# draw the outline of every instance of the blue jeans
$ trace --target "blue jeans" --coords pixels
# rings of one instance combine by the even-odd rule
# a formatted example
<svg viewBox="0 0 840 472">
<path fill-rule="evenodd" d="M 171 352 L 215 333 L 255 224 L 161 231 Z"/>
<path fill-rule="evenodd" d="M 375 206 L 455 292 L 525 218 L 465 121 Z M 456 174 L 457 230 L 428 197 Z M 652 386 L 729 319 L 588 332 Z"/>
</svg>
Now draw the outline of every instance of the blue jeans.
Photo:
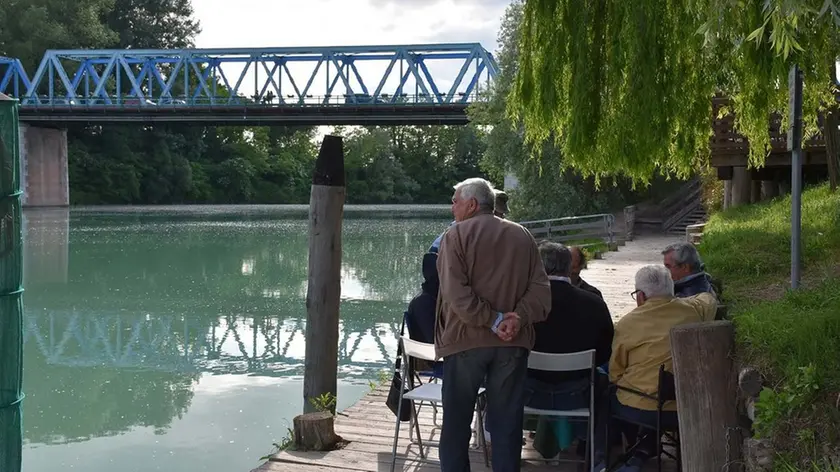
<svg viewBox="0 0 840 472">
<path fill-rule="evenodd" d="M 513 347 L 479 348 L 461 352 L 444 358 L 443 407 L 443 424 L 441 433 L 439 454 L 442 472 L 470 472 L 469 447 L 471 435 L 471 426 L 476 404 L 478 390 L 483 384 L 486 389 L 487 412 L 496 419 L 487 427 L 493 440 L 492 457 L 494 469 L 515 472 L 520 470 L 522 439 L 523 410 L 525 402 L 525 383 L 529 350 Z"/>
</svg>

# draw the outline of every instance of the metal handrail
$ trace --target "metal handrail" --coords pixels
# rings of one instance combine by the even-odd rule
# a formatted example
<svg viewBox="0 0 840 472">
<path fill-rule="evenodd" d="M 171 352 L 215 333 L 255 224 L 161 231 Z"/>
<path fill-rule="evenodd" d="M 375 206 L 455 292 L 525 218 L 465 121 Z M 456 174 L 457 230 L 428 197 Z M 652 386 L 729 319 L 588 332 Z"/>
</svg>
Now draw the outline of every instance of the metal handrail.
<svg viewBox="0 0 840 472">
<path fill-rule="evenodd" d="M 586 215 L 537 220 L 525 221 L 518 223 L 527 229 L 536 229 L 535 227 L 543 226 L 547 228 L 547 237 L 551 238 L 552 228 L 555 223 L 564 223 L 568 225 L 575 221 L 592 220 L 593 227 L 597 224 L 597 220 L 601 219 L 603 223 L 603 237 L 610 245 L 614 244 L 615 240 L 613 228 L 615 221 L 614 215 L 606 213 L 600 214 Z M 558 224 L 556 230 L 560 232 L 583 228 L 577 228 L 563 229 L 562 224 Z"/>
</svg>

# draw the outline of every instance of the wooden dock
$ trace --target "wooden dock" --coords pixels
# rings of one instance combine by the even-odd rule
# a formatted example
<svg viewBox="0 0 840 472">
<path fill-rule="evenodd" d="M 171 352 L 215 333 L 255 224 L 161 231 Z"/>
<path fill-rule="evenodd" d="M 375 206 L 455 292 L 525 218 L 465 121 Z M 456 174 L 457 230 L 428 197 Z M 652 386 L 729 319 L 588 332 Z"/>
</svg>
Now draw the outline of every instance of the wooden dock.
<svg viewBox="0 0 840 472">
<path fill-rule="evenodd" d="M 388 387 L 384 386 L 371 392 L 336 418 L 336 433 L 349 442 L 343 449 L 327 452 L 310 452 L 284 451 L 271 457 L 267 463 L 251 472 L 324 472 L 329 470 L 378 472 L 390 470 L 391 457 L 396 416 L 385 405 Z M 437 445 L 423 445 L 428 460 L 421 460 L 418 445 L 410 443 L 408 421 L 401 424 L 396 471 L 429 472 L 439 470 Z M 556 462 L 540 461 L 540 456 L 529 444 L 523 447 L 523 471 L 530 472 L 573 472 L 578 470 L 577 465 L 571 462 L 559 468 Z M 423 440 L 439 441 L 441 418 L 440 411 L 435 426 L 431 407 L 425 405 L 420 412 L 420 428 Z M 472 470 L 486 470 L 481 449 L 471 449 Z"/>
<path fill-rule="evenodd" d="M 272 456 L 270 460 L 251 472 L 389 471 L 396 417 L 386 406 L 387 385 L 371 392 L 336 417 L 336 432 L 349 442 L 343 449 L 327 452 L 284 451 Z M 634 290 L 634 277 L 637 270 L 644 265 L 662 263 L 661 251 L 669 244 L 680 241 L 678 236 L 663 235 L 641 237 L 620 247 L 619 251 L 605 253 L 603 259 L 590 261 L 588 269 L 581 274 L 584 279 L 601 290 L 614 318 L 618 319 L 636 306 L 629 294 Z M 401 424 L 396 470 L 424 472 L 440 470 L 437 447 L 424 444 L 427 460 L 421 460 L 418 446 L 409 442 L 408 422 Z M 528 443 L 523 448 L 523 472 L 549 471 L 558 472 L 573 472 L 584 469 L 579 464 L 544 460 Z M 433 421 L 431 408 L 425 405 L 420 412 L 420 428 L 423 440 L 438 441 L 442 419 L 438 416 L 436 425 Z M 471 451 L 472 471 L 486 470 L 481 450 L 475 449 Z M 644 470 L 656 470 L 655 461 L 649 461 Z M 674 470 L 674 464 L 666 461 L 664 470 Z M 266 438 L 267 442 L 278 438 Z"/>
</svg>

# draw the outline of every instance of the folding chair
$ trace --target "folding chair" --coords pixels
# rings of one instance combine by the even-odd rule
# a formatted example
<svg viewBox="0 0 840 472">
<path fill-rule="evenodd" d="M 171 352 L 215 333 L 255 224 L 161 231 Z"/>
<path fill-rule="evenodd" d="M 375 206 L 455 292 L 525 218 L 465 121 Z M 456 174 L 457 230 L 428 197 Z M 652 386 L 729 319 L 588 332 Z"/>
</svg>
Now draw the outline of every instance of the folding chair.
<svg viewBox="0 0 840 472">
<path fill-rule="evenodd" d="M 524 412 L 527 415 L 547 416 L 557 418 L 587 419 L 588 445 L 583 464 L 591 464 L 595 450 L 595 395 L 596 363 L 596 351 L 592 349 L 575 353 L 561 354 L 555 354 L 532 351 L 529 356 L 528 369 L 550 372 L 564 372 L 589 370 L 590 384 L 589 407 L 572 410 L 547 410 L 525 407 Z M 570 460 L 568 462 L 582 462 Z"/>
<path fill-rule="evenodd" d="M 412 412 L 409 428 L 417 431 L 417 442 L 421 459 L 426 459 L 419 427 L 418 412 L 415 402 L 426 402 L 432 404 L 442 404 L 442 383 L 429 383 L 421 384 L 415 387 L 408 379 L 408 368 L 410 359 L 419 359 L 433 362 L 438 360 L 434 345 L 415 341 L 406 336 L 402 336 L 400 340 L 403 358 L 401 365 L 402 375 L 402 383 L 396 422 L 392 456 L 391 472 L 395 469 L 400 427 L 400 417 L 404 399 L 411 400 Z M 489 456 L 484 435 L 483 413 L 479 407 L 480 402 L 476 401 L 476 413 L 478 417 L 478 424 L 477 431 L 480 447 L 482 447 L 486 466 L 489 467 Z M 478 392 L 479 397 L 484 394 L 484 388 L 480 388 Z"/>
<path fill-rule="evenodd" d="M 431 370 L 423 370 L 413 369 L 413 377 L 421 386 L 423 383 L 423 377 L 427 377 L 429 383 L 435 383 L 442 380 L 442 375 L 439 363 L 432 362 L 430 366 Z M 412 333 L 416 331 L 415 327 L 408 316 L 408 312 L 404 310 L 403 319 L 403 323 L 400 336 L 404 336 L 404 329 L 408 327 L 409 337 L 411 338 Z M 433 411 L 433 425 L 440 427 L 443 426 L 438 423 L 438 408 L 435 403 L 430 404 Z M 410 429 L 410 442 L 416 443 L 414 436 L 414 429 Z M 421 401 L 417 407 L 418 415 L 425 403 Z"/>
<path fill-rule="evenodd" d="M 677 470 L 681 470 L 681 455 L 678 428 L 678 422 L 663 421 L 663 407 L 666 402 L 676 401 L 675 379 L 673 373 L 666 371 L 664 364 L 659 367 L 658 384 L 656 395 L 651 395 L 627 387 L 613 386 L 618 390 L 625 391 L 649 399 L 656 401 L 657 406 L 656 415 L 656 425 L 635 421 L 613 413 L 608 405 L 608 418 L 625 422 L 639 427 L 640 429 L 636 442 L 622 454 L 623 455 L 606 470 L 612 470 L 619 464 L 627 461 L 649 434 L 656 434 L 656 443 L 657 449 L 655 453 L 658 465 L 658 472 L 662 472 L 662 454 L 676 461 L 677 465 Z M 675 448 L 677 454 L 672 454 L 664 450 L 663 446 L 670 446 Z M 606 455 L 609 457 L 609 443 Z"/>
</svg>

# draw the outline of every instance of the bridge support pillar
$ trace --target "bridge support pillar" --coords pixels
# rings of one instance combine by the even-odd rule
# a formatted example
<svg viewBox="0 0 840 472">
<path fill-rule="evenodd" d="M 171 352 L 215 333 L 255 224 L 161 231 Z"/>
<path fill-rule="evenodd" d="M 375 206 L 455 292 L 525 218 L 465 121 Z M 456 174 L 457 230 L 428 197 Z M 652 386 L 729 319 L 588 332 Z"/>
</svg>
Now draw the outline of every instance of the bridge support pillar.
<svg viewBox="0 0 840 472">
<path fill-rule="evenodd" d="M 69 206 L 68 144 L 66 130 L 50 128 L 35 127 L 24 123 L 20 125 L 20 151 L 22 188 L 23 192 L 22 203 L 23 207 L 58 207 Z"/>
</svg>

